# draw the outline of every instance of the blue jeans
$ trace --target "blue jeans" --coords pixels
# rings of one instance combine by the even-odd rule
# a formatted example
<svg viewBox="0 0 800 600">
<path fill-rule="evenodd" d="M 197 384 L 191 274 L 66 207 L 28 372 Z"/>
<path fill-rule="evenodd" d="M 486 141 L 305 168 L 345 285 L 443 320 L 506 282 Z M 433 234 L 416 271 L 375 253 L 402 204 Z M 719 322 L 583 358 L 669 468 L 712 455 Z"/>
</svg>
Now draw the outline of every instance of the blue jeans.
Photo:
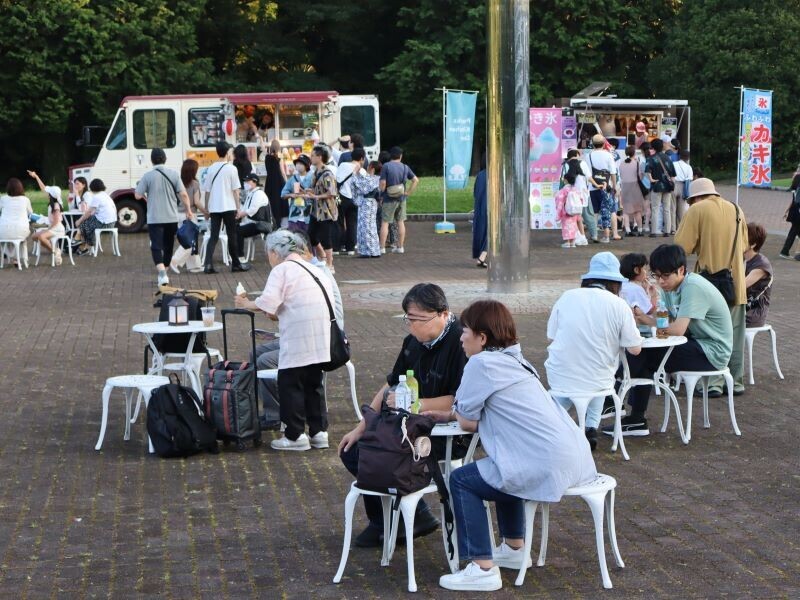
<svg viewBox="0 0 800 600">
<path fill-rule="evenodd" d="M 476 463 L 471 463 L 452 471 L 450 478 L 450 488 L 458 536 L 459 556 L 460 560 L 492 560 L 493 550 L 490 539 L 489 526 L 483 501 L 495 501 L 499 533 L 504 538 L 519 539 L 523 538 L 525 525 L 523 500 L 495 489 L 486 483 L 481 476 Z"/>
<path fill-rule="evenodd" d="M 586 414 L 585 423 L 585 428 L 598 428 L 600 423 L 601 415 L 605 396 L 599 396 L 593 398 L 588 405 Z M 568 411 L 570 407 L 574 406 L 568 398 L 558 397 L 553 397 L 558 403 Z"/>
</svg>

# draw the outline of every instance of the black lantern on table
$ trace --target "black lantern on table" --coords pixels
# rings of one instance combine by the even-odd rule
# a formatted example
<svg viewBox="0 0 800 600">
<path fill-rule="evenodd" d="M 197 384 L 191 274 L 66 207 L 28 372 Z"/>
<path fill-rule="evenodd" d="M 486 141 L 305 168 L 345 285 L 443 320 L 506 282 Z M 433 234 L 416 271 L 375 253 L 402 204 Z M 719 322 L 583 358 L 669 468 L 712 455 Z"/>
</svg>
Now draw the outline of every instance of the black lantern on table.
<svg viewBox="0 0 800 600">
<path fill-rule="evenodd" d="M 189 321 L 188 314 L 189 303 L 180 295 L 176 295 L 168 304 L 168 323 L 172 326 L 181 326 L 188 325 Z"/>
</svg>

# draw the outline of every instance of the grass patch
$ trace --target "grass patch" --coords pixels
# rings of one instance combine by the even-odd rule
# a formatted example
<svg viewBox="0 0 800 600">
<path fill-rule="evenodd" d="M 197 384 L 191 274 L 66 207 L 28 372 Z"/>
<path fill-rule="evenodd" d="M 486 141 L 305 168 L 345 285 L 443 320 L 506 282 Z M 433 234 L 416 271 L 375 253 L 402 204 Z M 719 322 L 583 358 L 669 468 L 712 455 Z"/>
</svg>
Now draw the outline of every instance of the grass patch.
<svg viewBox="0 0 800 600">
<path fill-rule="evenodd" d="M 420 177 L 420 182 L 415 192 L 408 201 L 407 212 L 412 214 L 441 213 L 443 208 L 443 177 Z M 447 203 L 448 213 L 465 213 L 473 210 L 473 193 L 474 177 L 470 177 L 465 188 L 460 190 L 447 190 Z"/>
<path fill-rule="evenodd" d="M 776 187 L 780 187 L 787 188 L 791 185 L 792 177 L 787 177 L 789 178 L 776 179 L 772 181 L 772 186 Z"/>
</svg>

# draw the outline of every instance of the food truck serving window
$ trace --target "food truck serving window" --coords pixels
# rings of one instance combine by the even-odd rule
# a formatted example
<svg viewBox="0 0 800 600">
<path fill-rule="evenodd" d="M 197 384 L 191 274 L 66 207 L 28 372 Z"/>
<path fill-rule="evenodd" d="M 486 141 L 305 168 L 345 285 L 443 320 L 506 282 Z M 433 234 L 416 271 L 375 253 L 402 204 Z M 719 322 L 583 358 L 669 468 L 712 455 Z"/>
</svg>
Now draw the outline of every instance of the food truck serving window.
<svg viewBox="0 0 800 600">
<path fill-rule="evenodd" d="M 282 105 L 278 107 L 278 122 L 280 129 L 280 138 L 286 140 L 301 140 L 305 138 L 307 134 L 305 130 L 310 128 L 319 133 L 319 106 L 315 104 L 313 105 Z"/>
<path fill-rule="evenodd" d="M 365 147 L 376 145 L 375 116 L 375 112 L 373 106 L 345 106 L 341 108 L 341 133 L 351 135 L 354 133 L 360 133 L 364 138 Z"/>
<path fill-rule="evenodd" d="M 127 138 L 126 115 L 126 110 L 120 110 L 109 134 L 106 146 L 107 150 L 122 150 L 127 148 Z"/>
<path fill-rule="evenodd" d="M 192 147 L 205 147 L 214 146 L 220 141 L 224 140 L 225 136 L 222 127 L 223 127 L 224 115 L 220 107 L 215 107 L 211 108 L 198 108 L 190 109 L 188 113 L 189 131 L 189 140 Z"/>
<path fill-rule="evenodd" d="M 176 143 L 175 124 L 175 114 L 173 110 L 167 109 L 150 109 L 148 110 L 136 110 L 133 114 L 133 135 L 134 147 L 138 149 L 167 148 L 174 148 Z"/>
</svg>

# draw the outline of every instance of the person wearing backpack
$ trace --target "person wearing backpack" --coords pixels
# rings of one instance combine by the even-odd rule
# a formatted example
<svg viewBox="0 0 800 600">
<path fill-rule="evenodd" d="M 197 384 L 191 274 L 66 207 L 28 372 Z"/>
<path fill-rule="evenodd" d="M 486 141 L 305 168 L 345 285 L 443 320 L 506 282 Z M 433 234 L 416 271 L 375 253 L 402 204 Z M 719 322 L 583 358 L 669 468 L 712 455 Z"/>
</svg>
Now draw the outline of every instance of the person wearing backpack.
<svg viewBox="0 0 800 600">
<path fill-rule="evenodd" d="M 567 172 L 564 176 L 565 183 L 567 184 L 560 189 L 555 198 L 556 215 L 561 224 L 562 238 L 565 242 L 560 246 L 563 248 L 574 248 L 576 238 L 579 234 L 579 225 L 581 221 L 581 215 L 583 208 L 580 194 L 575 187 L 575 175 L 571 172 Z"/>
<path fill-rule="evenodd" d="M 150 248 L 153 261 L 156 267 L 158 276 L 157 281 L 158 285 L 166 285 L 170 283 L 165 267 L 171 263 L 175 239 L 178 228 L 179 214 L 178 207 L 181 202 L 185 208 L 186 218 L 192 220 L 194 216 L 188 194 L 178 173 L 165 167 L 166 154 L 162 148 L 154 148 L 151 152 L 152 169 L 144 174 L 138 183 L 135 192 L 136 200 L 146 199 L 148 232 L 150 240 Z"/>
<path fill-rule="evenodd" d="M 597 221 L 589 197 L 588 180 L 592 173 L 586 162 L 581 159 L 579 150 L 573 148 L 568 151 L 566 160 L 562 167 L 562 186 L 565 182 L 564 175 L 568 172 L 572 172 L 575 178 L 574 186 L 581 196 L 583 208 L 578 226 L 579 234 L 575 240 L 575 246 L 588 245 L 588 237 L 594 242 L 598 242 L 597 235 Z"/>
<path fill-rule="evenodd" d="M 651 214 L 652 221 L 650 237 L 656 237 L 660 234 L 667 238 L 675 233 L 675 224 L 672 220 L 676 171 L 674 164 L 663 151 L 665 145 L 661 139 L 655 139 L 652 143 L 652 148 L 656 153 L 647 160 L 645 171 L 652 183 L 650 196 Z M 662 213 L 663 233 L 658 231 L 658 213 Z"/>
</svg>

